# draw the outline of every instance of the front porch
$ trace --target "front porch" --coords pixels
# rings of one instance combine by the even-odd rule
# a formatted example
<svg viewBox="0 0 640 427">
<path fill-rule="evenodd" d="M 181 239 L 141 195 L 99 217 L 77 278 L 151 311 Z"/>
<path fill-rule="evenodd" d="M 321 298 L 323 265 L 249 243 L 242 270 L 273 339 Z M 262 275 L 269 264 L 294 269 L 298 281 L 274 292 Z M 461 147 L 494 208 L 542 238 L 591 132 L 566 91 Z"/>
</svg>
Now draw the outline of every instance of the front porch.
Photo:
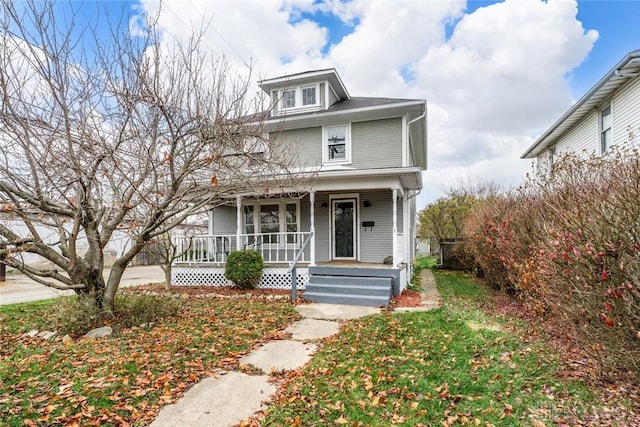
<svg viewBox="0 0 640 427">
<path fill-rule="evenodd" d="M 296 273 L 297 289 L 306 290 L 305 297 L 309 299 L 315 294 L 326 294 L 328 290 L 340 294 L 363 295 L 383 281 L 386 289 L 373 292 L 397 295 L 405 288 L 410 275 L 414 230 L 411 226 L 409 201 L 400 191 L 393 189 L 366 190 L 357 191 L 341 191 L 312 192 L 298 196 L 238 197 L 233 204 L 218 207 L 209 214 L 209 235 L 175 236 L 178 256 L 174 264 L 172 278 L 175 285 L 200 285 L 225 286 L 230 284 L 224 277 L 224 269 L 229 253 L 237 250 L 252 249 L 261 253 L 265 263 L 263 278 L 258 286 L 262 288 L 292 289 L 292 273 Z"/>
</svg>

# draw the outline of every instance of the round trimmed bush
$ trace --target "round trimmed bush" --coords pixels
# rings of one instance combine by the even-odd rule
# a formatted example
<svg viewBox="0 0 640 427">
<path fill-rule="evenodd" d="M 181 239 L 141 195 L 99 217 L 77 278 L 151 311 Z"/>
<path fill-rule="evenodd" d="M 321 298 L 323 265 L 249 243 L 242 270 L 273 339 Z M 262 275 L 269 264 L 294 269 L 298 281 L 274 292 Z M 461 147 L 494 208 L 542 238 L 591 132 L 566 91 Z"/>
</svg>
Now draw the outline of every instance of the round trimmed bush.
<svg viewBox="0 0 640 427">
<path fill-rule="evenodd" d="M 241 289 L 252 289 L 256 287 L 260 281 L 263 273 L 264 264 L 262 256 L 260 253 L 254 250 L 241 250 L 231 252 L 228 256 L 225 268 L 225 277 L 233 282 L 235 286 Z"/>
</svg>

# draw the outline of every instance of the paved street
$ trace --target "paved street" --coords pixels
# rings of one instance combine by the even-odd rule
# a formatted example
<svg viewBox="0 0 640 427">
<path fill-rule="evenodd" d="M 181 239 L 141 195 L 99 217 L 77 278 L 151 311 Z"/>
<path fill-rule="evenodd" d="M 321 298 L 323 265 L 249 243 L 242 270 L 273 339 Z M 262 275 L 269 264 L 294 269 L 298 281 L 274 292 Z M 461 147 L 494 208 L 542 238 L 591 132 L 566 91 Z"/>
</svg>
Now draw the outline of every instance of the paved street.
<svg viewBox="0 0 640 427">
<path fill-rule="evenodd" d="M 21 274 L 8 274 L 6 278 L 6 282 L 0 282 L 0 305 L 5 305 L 17 303 L 34 301 L 52 298 L 64 295 L 72 295 L 74 291 L 61 291 L 47 287 L 37 283 Z M 121 286 L 132 286 L 149 283 L 164 282 L 164 274 L 162 270 L 158 265 L 152 266 L 137 266 L 127 268 L 121 282 Z M 105 278 L 109 275 L 109 270 L 105 269 Z"/>
</svg>

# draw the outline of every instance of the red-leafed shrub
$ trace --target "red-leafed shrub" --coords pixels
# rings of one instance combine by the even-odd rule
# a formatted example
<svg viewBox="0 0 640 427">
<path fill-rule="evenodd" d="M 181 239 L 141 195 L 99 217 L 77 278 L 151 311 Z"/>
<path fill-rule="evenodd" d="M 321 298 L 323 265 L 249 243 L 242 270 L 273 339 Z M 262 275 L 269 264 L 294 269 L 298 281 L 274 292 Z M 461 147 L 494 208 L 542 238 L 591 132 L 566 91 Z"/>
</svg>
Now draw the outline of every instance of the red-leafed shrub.
<svg viewBox="0 0 640 427">
<path fill-rule="evenodd" d="M 538 313 L 561 315 L 573 322 L 576 330 L 590 346 L 606 348 L 612 361 L 627 366 L 637 365 L 640 358 L 640 155 L 635 149 L 620 151 L 613 150 L 605 157 L 566 156 L 554 166 L 552 174 L 532 177 L 520 188 L 507 196 L 497 197 L 478 203 L 466 222 L 467 250 L 472 253 L 488 281 L 495 287 L 518 295 Z"/>
</svg>

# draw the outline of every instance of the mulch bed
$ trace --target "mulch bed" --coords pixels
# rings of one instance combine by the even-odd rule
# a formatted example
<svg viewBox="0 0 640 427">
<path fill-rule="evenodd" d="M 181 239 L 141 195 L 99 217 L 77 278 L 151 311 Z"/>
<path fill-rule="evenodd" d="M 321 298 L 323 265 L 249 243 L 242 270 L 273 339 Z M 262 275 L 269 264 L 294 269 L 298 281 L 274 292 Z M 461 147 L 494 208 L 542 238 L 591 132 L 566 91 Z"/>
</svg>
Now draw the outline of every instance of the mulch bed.
<svg viewBox="0 0 640 427">
<path fill-rule="evenodd" d="M 229 286 L 209 286 L 205 285 L 189 286 L 171 286 L 168 291 L 162 283 L 156 283 L 124 288 L 121 290 L 126 294 L 134 294 L 147 292 L 162 295 L 183 295 L 204 296 L 209 295 L 213 296 L 217 295 L 230 296 L 252 296 L 256 297 L 273 296 L 290 296 L 291 290 L 271 289 L 254 289 L 244 290 Z M 401 295 L 392 298 L 389 308 L 404 307 L 416 307 L 421 305 L 420 291 L 406 289 Z M 305 302 L 302 298 L 298 298 L 299 303 Z M 301 292 L 297 295 L 301 296 Z"/>
<path fill-rule="evenodd" d="M 417 307 L 421 305 L 421 292 L 416 290 L 405 289 L 402 294 L 397 296 L 393 297 L 391 301 L 390 308 L 403 307 Z"/>
<path fill-rule="evenodd" d="M 208 286 L 204 285 L 194 286 L 171 286 L 169 290 L 165 288 L 164 284 L 158 283 L 125 288 L 123 290 L 124 293 L 132 293 L 149 292 L 162 295 L 220 295 L 229 296 L 240 295 L 261 296 L 278 295 L 287 296 L 291 293 L 289 290 L 269 289 L 252 289 L 244 290 L 229 286 Z"/>
</svg>

